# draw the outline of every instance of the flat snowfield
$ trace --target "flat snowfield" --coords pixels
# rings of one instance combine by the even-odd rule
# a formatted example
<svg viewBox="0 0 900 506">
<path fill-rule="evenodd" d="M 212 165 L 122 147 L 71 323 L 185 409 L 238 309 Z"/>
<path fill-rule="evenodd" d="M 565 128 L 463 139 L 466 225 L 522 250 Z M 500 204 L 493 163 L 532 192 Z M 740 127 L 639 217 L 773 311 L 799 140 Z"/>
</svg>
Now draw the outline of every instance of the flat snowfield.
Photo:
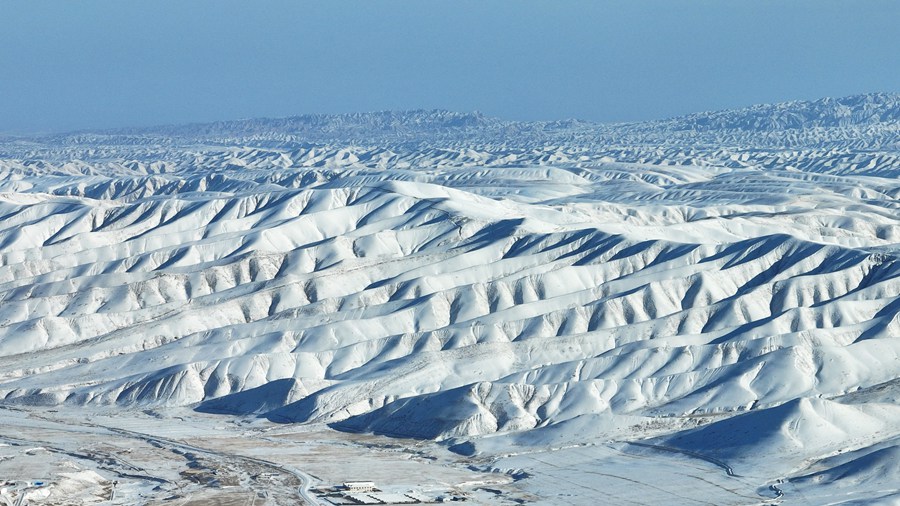
<svg viewBox="0 0 900 506">
<path fill-rule="evenodd" d="M 347 481 L 374 481 L 381 490 L 364 501 L 462 499 L 481 504 L 847 504 L 900 504 L 900 96 L 876 94 L 746 108 L 638 124 L 599 125 L 576 121 L 520 123 L 442 111 L 315 116 L 36 137 L 0 137 L 0 446 L 0 504 L 75 504 L 111 501 L 118 504 L 338 504 L 351 499 L 333 487 Z"/>
</svg>

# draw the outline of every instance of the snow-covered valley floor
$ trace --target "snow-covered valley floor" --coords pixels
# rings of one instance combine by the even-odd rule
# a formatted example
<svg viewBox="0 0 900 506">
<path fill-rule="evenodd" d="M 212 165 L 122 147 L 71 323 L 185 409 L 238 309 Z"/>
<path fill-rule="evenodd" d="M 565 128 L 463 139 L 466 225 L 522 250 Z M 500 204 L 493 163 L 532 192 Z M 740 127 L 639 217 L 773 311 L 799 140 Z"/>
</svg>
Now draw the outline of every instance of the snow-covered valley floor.
<svg viewBox="0 0 900 506">
<path fill-rule="evenodd" d="M 300 488 L 342 484 L 347 481 L 374 481 L 382 490 L 413 491 L 424 498 L 457 497 L 476 504 L 596 504 L 597 498 L 605 498 L 608 504 L 744 504 L 761 502 L 753 480 L 728 476 L 724 470 L 701 459 L 672 452 L 648 449 L 613 441 L 591 441 L 575 446 L 534 448 L 507 442 L 502 455 L 471 459 L 434 442 L 339 432 L 320 425 L 277 424 L 254 418 L 231 418 L 200 414 L 184 408 L 156 411 L 31 408 L 3 409 L 4 432 L 0 439 L 0 473 L 9 481 L 7 497 L 14 502 L 22 493 L 30 504 L 296 504 L 301 501 Z M 659 431 L 637 426 L 629 434 L 639 437 Z"/>
<path fill-rule="evenodd" d="M 876 94 L 715 112 L 640 124 L 598 125 L 576 121 L 520 123 L 442 111 L 321 116 L 0 139 L 0 444 L 0 480 L 11 481 L 0 501 L 57 504 L 93 501 L 270 504 L 326 500 L 305 487 L 373 479 L 389 493 L 411 490 L 481 503 L 614 504 L 843 504 L 900 502 L 900 96 Z"/>
</svg>

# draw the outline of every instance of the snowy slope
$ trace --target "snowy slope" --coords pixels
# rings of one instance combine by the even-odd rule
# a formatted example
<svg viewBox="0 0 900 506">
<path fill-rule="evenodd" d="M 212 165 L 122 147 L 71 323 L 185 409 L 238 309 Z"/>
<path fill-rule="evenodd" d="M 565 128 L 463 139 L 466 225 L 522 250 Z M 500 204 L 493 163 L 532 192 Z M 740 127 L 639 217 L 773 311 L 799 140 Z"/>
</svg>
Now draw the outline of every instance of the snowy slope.
<svg viewBox="0 0 900 506">
<path fill-rule="evenodd" d="M 189 405 L 203 411 L 263 415 L 277 421 L 334 423 L 341 428 L 437 439 L 465 438 L 554 427 L 579 427 L 578 420 L 608 414 L 630 425 L 637 416 L 664 419 L 709 416 L 718 421 L 652 443 L 707 453 L 753 467 L 754 449 L 764 444 L 783 457 L 758 477 L 791 476 L 796 488 L 849 475 L 883 488 L 896 474 L 890 463 L 897 451 L 896 381 L 900 368 L 900 97 L 878 94 L 717 112 L 642 124 L 598 125 L 582 122 L 514 123 L 471 114 L 430 111 L 303 117 L 1 140 L 0 167 L 0 397 L 5 403 L 147 406 Z M 799 462 L 828 457 L 825 468 L 796 469 Z M 734 442 L 716 440 L 742 431 L 755 436 Z M 850 446 L 856 453 L 836 460 L 833 453 Z M 561 438 L 577 442 L 581 428 Z"/>
</svg>

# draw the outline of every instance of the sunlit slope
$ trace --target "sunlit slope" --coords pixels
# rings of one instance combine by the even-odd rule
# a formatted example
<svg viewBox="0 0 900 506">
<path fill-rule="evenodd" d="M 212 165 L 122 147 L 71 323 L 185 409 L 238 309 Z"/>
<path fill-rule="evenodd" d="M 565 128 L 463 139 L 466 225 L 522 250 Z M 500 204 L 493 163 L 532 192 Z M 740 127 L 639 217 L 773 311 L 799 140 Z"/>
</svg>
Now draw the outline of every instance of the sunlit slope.
<svg viewBox="0 0 900 506">
<path fill-rule="evenodd" d="M 525 429 L 590 413 L 678 414 L 745 410 L 814 395 L 837 395 L 897 377 L 899 264 L 891 242 L 900 227 L 888 204 L 838 195 L 828 186 L 854 185 L 861 193 L 893 191 L 889 182 L 836 181 L 797 197 L 798 186 L 774 184 L 749 199 L 748 178 L 699 172 L 702 178 L 657 168 L 669 183 L 647 186 L 627 200 L 595 171 L 582 172 L 570 203 L 560 198 L 544 204 L 490 198 L 430 182 L 368 178 L 358 185 L 289 177 L 194 177 L 185 179 L 72 181 L 53 185 L 52 193 L 5 194 L 3 201 L 0 333 L 2 392 L 7 401 L 48 403 L 201 404 L 201 410 L 261 412 L 280 420 L 322 420 L 367 429 L 431 437 Z M 562 184 L 557 171 L 524 170 L 509 174 L 473 176 L 461 170 L 421 178 L 468 182 L 475 176 L 527 190 L 542 174 L 548 184 Z M 638 181 L 646 177 L 642 166 L 616 168 Z M 780 221 L 803 232 L 776 234 Z M 816 205 L 831 200 L 842 205 L 836 211 Z"/>
</svg>

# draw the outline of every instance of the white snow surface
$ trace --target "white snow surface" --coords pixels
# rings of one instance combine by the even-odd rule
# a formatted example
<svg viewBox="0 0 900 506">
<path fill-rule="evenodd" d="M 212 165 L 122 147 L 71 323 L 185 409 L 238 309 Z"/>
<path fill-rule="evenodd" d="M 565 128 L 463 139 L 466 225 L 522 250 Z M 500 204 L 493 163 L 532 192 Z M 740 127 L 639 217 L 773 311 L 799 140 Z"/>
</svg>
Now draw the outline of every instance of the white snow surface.
<svg viewBox="0 0 900 506">
<path fill-rule="evenodd" d="M 298 117 L 136 130 L 0 139 L 0 399 L 3 403 L 193 407 L 206 412 L 262 415 L 279 422 L 325 422 L 349 430 L 443 440 L 477 454 L 504 437 L 532 447 L 628 438 L 626 428 L 638 420 L 709 420 L 698 428 L 664 431 L 649 444 L 708 456 L 764 481 L 778 476 L 786 493 L 814 486 L 823 499 L 851 486 L 852 500 L 900 501 L 897 465 L 900 435 L 897 380 L 900 375 L 900 96 L 876 94 L 708 113 L 642 124 L 599 125 L 583 122 L 518 123 L 442 111 Z"/>
</svg>

